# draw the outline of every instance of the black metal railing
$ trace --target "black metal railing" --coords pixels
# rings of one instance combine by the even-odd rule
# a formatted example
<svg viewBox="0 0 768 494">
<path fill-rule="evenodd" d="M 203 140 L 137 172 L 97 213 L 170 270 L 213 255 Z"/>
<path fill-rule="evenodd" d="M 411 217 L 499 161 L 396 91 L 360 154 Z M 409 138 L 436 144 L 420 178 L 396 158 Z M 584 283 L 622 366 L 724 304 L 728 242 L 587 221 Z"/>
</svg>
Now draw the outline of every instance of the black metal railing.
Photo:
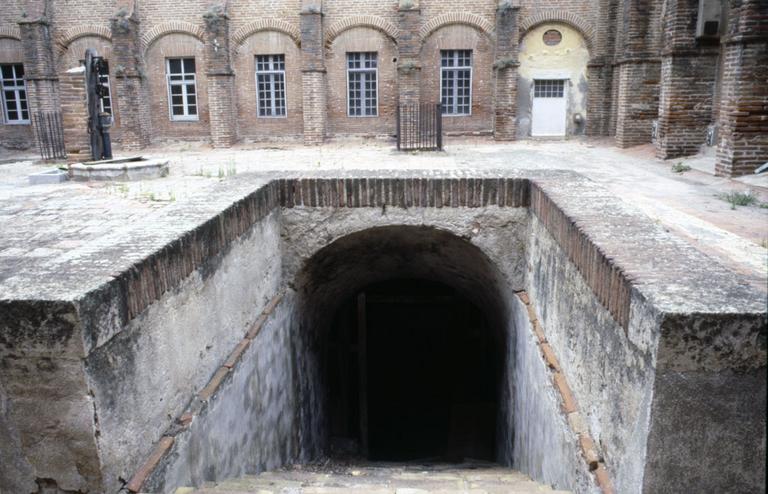
<svg viewBox="0 0 768 494">
<path fill-rule="evenodd" d="M 66 158 L 62 120 L 60 112 L 48 112 L 40 111 L 33 115 L 33 119 L 36 138 L 41 155 L 44 160 L 58 159 L 62 159 Z"/>
<path fill-rule="evenodd" d="M 443 145 L 442 138 L 442 115 L 441 104 L 423 103 L 419 104 L 400 104 L 397 108 L 397 150 L 442 150 Z"/>
</svg>

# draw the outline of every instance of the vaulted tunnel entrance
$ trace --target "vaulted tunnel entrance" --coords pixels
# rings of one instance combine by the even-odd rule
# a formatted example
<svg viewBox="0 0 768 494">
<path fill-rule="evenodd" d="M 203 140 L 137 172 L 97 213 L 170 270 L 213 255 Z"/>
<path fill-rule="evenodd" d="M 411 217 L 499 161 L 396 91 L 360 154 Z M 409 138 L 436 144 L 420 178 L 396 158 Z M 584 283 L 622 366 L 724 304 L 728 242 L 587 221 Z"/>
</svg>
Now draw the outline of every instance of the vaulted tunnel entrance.
<svg viewBox="0 0 768 494">
<path fill-rule="evenodd" d="M 297 279 L 303 351 L 297 354 L 309 356 L 297 360 L 302 392 L 304 438 L 310 438 L 316 454 L 381 461 L 414 461 L 459 462 L 469 460 L 506 461 L 511 424 L 510 415 L 508 321 L 507 301 L 501 273 L 477 246 L 450 233 L 427 227 L 396 226 L 370 229 L 343 237 L 322 249 L 307 262 Z"/>
<path fill-rule="evenodd" d="M 356 454 L 372 460 L 397 461 L 422 460 L 461 461 L 467 458 L 493 460 L 498 387 L 498 359 L 490 358 L 497 351 L 482 312 L 453 288 L 440 283 L 413 279 L 399 279 L 369 285 L 342 305 L 337 313 L 330 331 L 326 352 L 331 446 L 333 454 Z"/>
</svg>

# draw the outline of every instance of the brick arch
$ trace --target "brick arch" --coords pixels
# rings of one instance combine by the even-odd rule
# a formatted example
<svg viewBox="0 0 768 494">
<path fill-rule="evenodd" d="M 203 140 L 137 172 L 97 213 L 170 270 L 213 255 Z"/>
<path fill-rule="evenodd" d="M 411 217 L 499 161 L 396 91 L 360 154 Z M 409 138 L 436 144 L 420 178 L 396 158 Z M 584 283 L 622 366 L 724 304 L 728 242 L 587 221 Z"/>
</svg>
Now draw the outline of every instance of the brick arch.
<svg viewBox="0 0 768 494">
<path fill-rule="evenodd" d="M 519 27 L 520 37 L 521 40 L 530 30 L 542 24 L 549 23 L 558 23 L 565 24 L 579 31 L 585 39 L 590 52 L 594 51 L 593 50 L 595 34 L 595 30 L 593 26 L 583 18 L 577 14 L 558 10 L 545 10 L 537 13 L 522 20 Z"/>
<path fill-rule="evenodd" d="M 13 39 L 19 41 L 21 40 L 20 31 L 18 26 L 5 26 L 0 28 L 0 38 L 6 38 Z"/>
<path fill-rule="evenodd" d="M 475 14 L 464 12 L 452 12 L 439 15 L 433 18 L 423 25 L 420 31 L 420 36 L 422 41 L 427 39 L 433 32 L 445 26 L 459 24 L 467 25 L 473 27 L 489 36 L 494 32 L 494 26 L 492 22 L 485 18 Z"/>
<path fill-rule="evenodd" d="M 59 50 L 62 54 L 66 50 L 71 43 L 80 38 L 89 36 L 102 38 L 111 41 L 111 30 L 105 26 L 98 26 L 80 25 L 68 29 L 59 36 L 57 42 Z"/>
<path fill-rule="evenodd" d="M 326 46 L 330 46 L 334 39 L 347 30 L 358 27 L 366 27 L 378 30 L 388 36 L 396 43 L 399 33 L 398 28 L 387 20 L 377 16 L 369 15 L 354 15 L 342 19 L 332 24 L 326 32 Z"/>
<path fill-rule="evenodd" d="M 156 41 L 160 38 L 166 35 L 176 33 L 191 35 L 201 41 L 203 41 L 204 35 L 204 31 L 202 27 L 185 21 L 167 21 L 154 26 L 141 36 L 141 43 L 145 51 Z"/>
<path fill-rule="evenodd" d="M 294 25 L 284 21 L 276 19 L 262 19 L 248 23 L 236 30 L 232 37 L 235 47 L 241 45 L 249 36 L 262 31 L 273 31 L 280 32 L 289 36 L 298 46 L 300 43 L 300 30 Z"/>
</svg>

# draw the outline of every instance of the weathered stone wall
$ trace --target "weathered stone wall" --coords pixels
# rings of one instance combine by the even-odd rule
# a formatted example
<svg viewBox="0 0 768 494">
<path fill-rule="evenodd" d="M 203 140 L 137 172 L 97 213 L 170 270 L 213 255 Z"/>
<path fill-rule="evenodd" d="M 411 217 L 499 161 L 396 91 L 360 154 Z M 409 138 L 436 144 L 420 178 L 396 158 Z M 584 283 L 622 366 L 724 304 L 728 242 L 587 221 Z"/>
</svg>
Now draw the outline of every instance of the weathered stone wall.
<svg viewBox="0 0 768 494">
<path fill-rule="evenodd" d="M 110 489 L 117 487 L 117 478 L 129 478 L 156 441 L 185 407 L 190 397 L 206 382 L 258 315 L 259 310 L 278 289 L 280 282 L 280 262 L 278 212 L 273 212 L 220 254 L 207 260 L 204 266 L 134 319 L 113 338 L 91 351 L 85 360 L 89 378 L 89 388 L 95 400 L 94 412 L 98 418 L 100 457 L 104 466 L 105 485 Z"/>
<path fill-rule="evenodd" d="M 295 338 L 290 321 L 294 308 L 294 299 L 289 293 L 273 311 L 239 357 L 228 359 L 231 370 L 207 400 L 196 416 L 190 418 L 183 431 L 176 435 L 173 447 L 141 489 L 148 492 L 168 492 L 179 486 L 199 486 L 206 482 L 235 478 L 283 466 L 297 458 L 299 449 L 297 402 L 294 371 L 295 366 L 294 345 Z"/>
<path fill-rule="evenodd" d="M 507 445 L 510 465 L 533 478 L 556 488 L 578 493 L 600 493 L 597 485 L 592 480 L 587 465 L 580 456 L 578 437 L 570 429 L 560 405 L 556 390 L 552 383 L 548 367 L 540 352 L 526 309 L 517 297 L 513 297 L 511 336 L 509 343 L 514 359 L 509 370 L 513 408 L 511 415 L 514 425 L 509 428 L 515 432 Z"/>
<path fill-rule="evenodd" d="M 151 474 L 148 486 L 192 482 L 314 457 L 324 450 L 324 419 L 319 341 L 337 302 L 372 282 L 391 277 L 423 277 L 454 285 L 488 315 L 510 373 L 502 383 L 499 440 L 526 445 L 502 450 L 501 460 L 525 465 L 535 477 L 582 493 L 592 490 L 574 456 L 573 431 L 563 430 L 563 416 L 556 413 L 549 390 L 531 401 L 524 390 L 545 385 L 511 292 L 527 288 L 539 320 L 558 370 L 554 381 L 568 411 L 575 401 L 598 451 L 579 445 L 597 479 L 610 475 L 617 492 L 678 492 L 690 486 L 699 491 L 758 492 L 764 489 L 766 333 L 764 295 L 743 285 L 733 275 L 586 179 L 564 172 L 539 172 L 528 178 L 325 178 L 281 179 L 243 191 L 242 198 L 205 218 L 178 216 L 187 225 L 178 238 L 148 245 L 117 273 L 104 272 L 102 258 L 83 258 L 75 271 L 61 273 L 50 298 L 75 298 L 76 302 L 29 302 L 23 278 L 2 286 L 0 330 L 0 436 L 11 444 L 1 452 L 0 483 L 21 492 L 35 492 L 37 480 L 48 479 L 60 488 L 97 492 L 114 490 L 130 477 L 133 492 L 141 489 L 142 473 Z M 533 427 L 568 465 L 561 472 L 542 458 L 542 447 L 525 439 Z M 243 424 L 232 433 L 223 432 L 240 412 L 274 425 L 271 429 Z M 264 303 L 289 285 L 283 305 Z M 235 446 L 244 439 L 255 448 L 257 460 L 246 460 L 252 449 Z M 162 469 L 147 468 L 147 458 L 161 459 Z M 273 392 L 289 381 L 292 387 L 279 397 Z M 264 400 L 248 401 L 255 386 Z M 548 417 L 543 423 L 530 420 L 533 415 Z M 123 259 L 129 246 L 115 249 Z"/>
<path fill-rule="evenodd" d="M 651 314 L 639 319 L 643 326 L 631 329 L 631 334 L 638 334 L 647 340 L 643 349 L 628 338 L 624 330 L 598 300 L 577 269 L 538 218 L 532 215 L 528 263 L 530 274 L 528 280 L 530 297 L 534 300 L 549 343 L 553 349 L 582 409 L 582 413 L 597 443 L 602 445 L 602 451 L 618 492 L 626 493 L 641 492 L 654 372 L 653 363 L 653 351 L 659 331 L 653 325 L 658 323 Z"/>
</svg>

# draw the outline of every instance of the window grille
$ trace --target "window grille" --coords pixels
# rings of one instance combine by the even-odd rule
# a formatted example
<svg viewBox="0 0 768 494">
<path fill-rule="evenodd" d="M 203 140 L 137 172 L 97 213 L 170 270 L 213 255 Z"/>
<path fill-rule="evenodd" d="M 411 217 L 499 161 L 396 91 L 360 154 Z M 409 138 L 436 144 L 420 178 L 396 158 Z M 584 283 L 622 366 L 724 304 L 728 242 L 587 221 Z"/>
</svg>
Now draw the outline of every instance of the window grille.
<svg viewBox="0 0 768 494">
<path fill-rule="evenodd" d="M 348 116 L 378 116 L 377 101 L 377 52 L 359 52 L 357 53 L 347 53 L 348 102 Z"/>
<path fill-rule="evenodd" d="M 26 85 L 24 79 L 24 70 L 22 64 L 2 64 L 0 67 L 0 86 L 2 90 L 2 102 L 4 121 L 8 124 L 30 124 L 30 118 L 27 98 Z"/>
<path fill-rule="evenodd" d="M 536 80 L 534 90 L 534 98 L 563 98 L 565 89 L 565 80 Z"/>
<path fill-rule="evenodd" d="M 443 115 L 471 115 L 472 59 L 472 50 L 441 50 L 441 99 Z"/>
<path fill-rule="evenodd" d="M 285 57 L 282 53 L 278 55 L 256 55 L 256 72 L 258 115 L 260 117 L 286 117 L 285 74 Z"/>
<path fill-rule="evenodd" d="M 169 58 L 167 61 L 167 77 L 168 83 L 170 116 L 171 120 L 197 120 L 198 118 L 195 67 L 195 58 Z"/>
</svg>

